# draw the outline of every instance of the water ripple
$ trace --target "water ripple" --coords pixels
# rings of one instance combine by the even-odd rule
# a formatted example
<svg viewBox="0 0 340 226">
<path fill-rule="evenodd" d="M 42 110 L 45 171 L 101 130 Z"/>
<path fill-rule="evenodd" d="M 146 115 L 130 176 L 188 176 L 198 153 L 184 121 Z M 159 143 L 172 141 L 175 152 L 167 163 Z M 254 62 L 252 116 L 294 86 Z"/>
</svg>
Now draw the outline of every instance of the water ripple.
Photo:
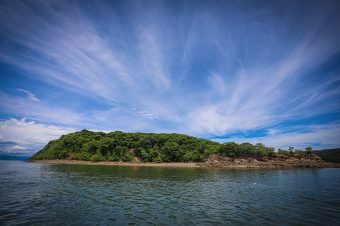
<svg viewBox="0 0 340 226">
<path fill-rule="evenodd" d="M 205 169 L 186 169 L 135 167 L 122 167 L 33 164 L 11 161 L 1 161 L 0 168 L 0 225 L 7 225 L 115 225 L 271 225 L 336 225 L 340 220 L 339 197 L 340 169 L 321 169 L 316 171 L 308 169 L 293 170 L 227 170 Z"/>
</svg>

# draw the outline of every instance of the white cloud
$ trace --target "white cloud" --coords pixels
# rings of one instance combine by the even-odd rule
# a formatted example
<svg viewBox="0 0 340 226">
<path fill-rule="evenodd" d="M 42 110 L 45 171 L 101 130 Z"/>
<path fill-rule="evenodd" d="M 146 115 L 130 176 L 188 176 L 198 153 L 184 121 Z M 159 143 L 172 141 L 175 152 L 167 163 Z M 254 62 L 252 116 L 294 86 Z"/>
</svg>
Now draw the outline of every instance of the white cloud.
<svg viewBox="0 0 340 226">
<path fill-rule="evenodd" d="M 199 136 L 222 135 L 235 131 L 244 131 L 272 126 L 292 118 L 303 118 L 340 109 L 339 102 L 329 100 L 340 96 L 340 90 L 331 86 L 339 80 L 339 74 L 330 75 L 321 71 L 317 76 L 311 74 L 313 69 L 321 65 L 339 51 L 339 34 L 325 28 L 325 24 L 339 25 L 332 16 L 333 9 L 329 7 L 311 7 L 311 11 L 296 18 L 295 9 L 287 6 L 285 13 L 292 16 L 292 20 L 282 16 L 267 15 L 276 5 L 263 6 L 260 16 L 256 10 L 244 11 L 230 3 L 230 8 L 221 14 L 218 8 L 199 4 L 195 7 L 183 7 L 175 16 L 164 1 L 153 4 L 128 2 L 123 16 L 111 7 L 93 4 L 93 16 L 81 4 L 57 2 L 30 3 L 9 1 L 2 4 L 0 10 L 0 22 L 1 36 L 6 44 L 0 46 L 0 61 L 24 72 L 26 76 L 91 99 L 110 108 L 105 110 L 90 110 L 77 113 L 47 102 L 48 94 L 39 100 L 30 90 L 17 89 L 27 97 L 14 97 L 0 92 L 1 113 L 18 115 L 44 123 L 80 128 L 134 131 L 166 131 L 186 133 Z M 282 144 L 285 138 L 274 138 Z M 266 20 L 267 16 L 272 16 L 270 22 Z M 262 29 L 253 29 L 256 24 Z"/>
<path fill-rule="evenodd" d="M 30 91 L 23 89 L 17 89 L 17 91 L 21 92 L 27 95 L 28 99 L 32 101 L 39 102 L 41 101 Z"/>
<path fill-rule="evenodd" d="M 40 148 L 48 142 L 48 141 L 59 138 L 61 135 L 76 131 L 72 128 L 54 126 L 36 123 L 32 121 L 28 121 L 24 119 L 19 120 L 12 118 L 11 119 L 0 121 L 0 137 L 1 142 L 13 142 L 14 145 L 12 147 L 13 151 L 23 150 L 28 149 L 32 150 L 37 151 L 36 149 Z"/>
<path fill-rule="evenodd" d="M 4 141 L 0 141 L 0 153 L 3 154 L 28 154 L 29 152 L 26 147 L 21 146 L 14 142 Z"/>
<path fill-rule="evenodd" d="M 8 114 L 14 114 L 33 119 L 40 121 L 43 121 L 51 123 L 53 122 L 58 124 L 62 124 L 73 125 L 81 122 L 82 118 L 81 114 L 74 113 L 66 109 L 62 109 L 58 107 L 49 106 L 40 101 L 29 101 L 24 97 L 20 97 L 9 95 L 5 93 L 0 90 L 0 112 Z"/>
<path fill-rule="evenodd" d="M 335 148 L 339 146 L 340 134 L 340 123 L 333 123 L 335 124 L 316 125 L 304 126 L 302 131 L 294 132 L 285 132 L 281 130 L 271 131 L 266 137 L 245 138 L 231 137 L 227 139 L 214 139 L 215 141 L 220 142 L 229 142 L 231 141 L 241 143 L 248 142 L 254 144 L 259 143 L 263 143 L 271 147 L 287 149 L 288 147 L 292 146 L 296 148 L 302 149 L 308 146 L 312 146 L 315 148 Z"/>
</svg>

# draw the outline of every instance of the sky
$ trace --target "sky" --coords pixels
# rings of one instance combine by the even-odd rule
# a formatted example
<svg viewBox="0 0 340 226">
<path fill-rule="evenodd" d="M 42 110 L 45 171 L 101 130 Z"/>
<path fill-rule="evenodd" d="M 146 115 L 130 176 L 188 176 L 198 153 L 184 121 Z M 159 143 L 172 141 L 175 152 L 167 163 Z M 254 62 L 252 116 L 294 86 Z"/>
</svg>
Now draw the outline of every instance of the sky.
<svg viewBox="0 0 340 226">
<path fill-rule="evenodd" d="M 111 1 L 63 1 L 59 0 L 13 1 L 0 0 L 0 154 L 33 154 L 52 139 L 56 139 L 64 134 L 84 129 L 96 131 L 155 132 L 182 133 L 220 142 L 234 141 L 239 142 L 262 143 L 276 148 L 301 147 L 311 146 L 315 149 L 340 147 L 340 1 L 285 1 L 241 1 L 174 1 L 137 0 Z"/>
</svg>

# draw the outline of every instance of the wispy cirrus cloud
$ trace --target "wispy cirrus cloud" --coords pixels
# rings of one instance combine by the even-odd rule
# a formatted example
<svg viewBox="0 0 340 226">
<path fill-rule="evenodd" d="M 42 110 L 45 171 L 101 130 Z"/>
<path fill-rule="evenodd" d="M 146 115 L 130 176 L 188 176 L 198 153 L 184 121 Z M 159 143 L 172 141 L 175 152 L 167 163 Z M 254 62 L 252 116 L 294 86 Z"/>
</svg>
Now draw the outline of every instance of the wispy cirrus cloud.
<svg viewBox="0 0 340 226">
<path fill-rule="evenodd" d="M 59 124 L 73 125 L 81 122 L 81 114 L 70 111 L 66 109 L 61 109 L 56 107 L 52 107 L 43 103 L 39 101 L 27 101 L 27 97 L 13 96 L 0 91 L 0 104 L 1 112 L 7 114 L 12 114 L 19 115 L 23 117 L 28 117 L 32 119 L 50 123 L 54 124 L 58 123 Z"/>
<path fill-rule="evenodd" d="M 312 146 L 316 149 L 321 148 L 337 148 L 339 144 L 338 141 L 339 137 L 340 127 L 339 122 L 335 123 L 327 124 L 315 124 L 294 129 L 298 131 L 291 131 L 291 132 L 280 129 L 271 129 L 266 136 L 256 137 L 238 137 L 240 136 L 224 138 L 213 139 L 218 142 L 231 142 L 231 141 L 240 143 L 249 142 L 254 144 L 259 143 L 263 143 L 269 146 L 286 149 L 287 147 L 292 146 L 298 149 L 304 149 L 305 147 Z"/>
<path fill-rule="evenodd" d="M 27 117 L 40 123 L 58 125 L 70 128 L 86 128 L 100 130 L 148 131 L 161 132 L 177 132 L 206 137 L 221 136 L 237 132 L 245 133 L 263 128 L 273 128 L 292 119 L 306 119 L 300 126 L 310 126 L 309 118 L 330 113 L 340 113 L 340 70 L 338 66 L 340 49 L 340 32 L 335 28 L 339 27 L 339 4 L 335 1 L 310 1 L 308 5 L 302 2 L 288 3 L 282 0 L 265 4 L 246 4 L 242 2 L 217 2 L 210 4 L 203 2 L 191 2 L 173 3 L 165 1 L 150 2 L 146 1 L 96 2 L 91 3 L 42 1 L 28 3 L 23 1 L 8 1 L 0 5 L 0 30 L 0 62 L 17 71 L 32 83 L 46 84 L 33 89 L 18 80 L 2 84 L 2 90 L 17 89 L 26 97 L 13 96 L 5 91 L 0 92 L 2 114 L 13 114 L 17 118 Z M 286 141 L 298 142 L 293 137 Z M 336 117 L 332 123 L 337 128 Z M 328 135 L 335 141 L 338 137 Z"/>
<path fill-rule="evenodd" d="M 28 99 L 32 101 L 39 102 L 41 101 L 30 91 L 23 89 L 18 89 L 16 90 L 27 95 Z"/>
</svg>

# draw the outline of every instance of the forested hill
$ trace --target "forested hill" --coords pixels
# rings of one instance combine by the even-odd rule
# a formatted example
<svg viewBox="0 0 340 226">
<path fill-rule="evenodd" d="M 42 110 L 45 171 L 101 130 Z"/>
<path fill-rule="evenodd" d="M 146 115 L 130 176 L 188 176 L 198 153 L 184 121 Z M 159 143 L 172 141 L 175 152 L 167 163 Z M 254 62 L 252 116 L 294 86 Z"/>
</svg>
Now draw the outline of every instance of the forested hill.
<svg viewBox="0 0 340 226">
<path fill-rule="evenodd" d="M 103 161 L 131 161 L 137 157 L 146 162 L 167 162 L 190 161 L 197 161 L 202 159 L 211 153 L 217 151 L 219 147 L 218 143 L 181 134 L 165 134 L 143 133 L 126 133 L 118 131 L 107 133 L 84 130 L 61 136 L 59 139 L 51 141 L 39 152 L 32 156 L 31 160 L 54 159 L 71 159 L 80 160 Z"/>
<path fill-rule="evenodd" d="M 41 150 L 32 156 L 29 160 L 45 160 L 64 159 L 75 160 L 98 161 L 130 161 L 135 160 L 147 162 L 178 162 L 201 161 L 214 153 L 224 156 L 234 158 L 252 158 L 263 159 L 263 157 L 285 158 L 296 157 L 311 154 L 311 152 L 318 155 L 326 161 L 335 162 L 339 162 L 340 151 L 313 151 L 310 147 L 305 149 L 308 151 L 294 150 L 291 147 L 289 151 L 279 149 L 276 153 L 274 148 L 268 147 L 260 143 L 255 145 L 248 143 L 239 144 L 232 142 L 227 142 L 223 144 L 182 134 L 167 134 L 163 133 L 159 134 L 151 133 L 126 133 L 118 131 L 107 133 L 83 130 L 81 131 L 61 136 L 59 139 L 51 141 Z"/>
<path fill-rule="evenodd" d="M 182 134 L 171 134 L 139 133 L 126 133 L 118 131 L 107 133 L 83 130 L 81 131 L 61 136 L 59 139 L 51 141 L 41 150 L 31 157 L 31 160 L 66 159 L 98 161 L 130 161 L 137 158 L 146 162 L 179 162 L 198 161 L 202 160 L 213 153 L 220 153 L 227 156 L 234 157 L 244 155 L 258 157 L 258 156 L 269 155 L 274 152 L 274 148 L 269 148 L 262 145 L 252 145 L 248 143 L 241 144 L 231 143 L 219 144 L 219 143 Z"/>
</svg>

